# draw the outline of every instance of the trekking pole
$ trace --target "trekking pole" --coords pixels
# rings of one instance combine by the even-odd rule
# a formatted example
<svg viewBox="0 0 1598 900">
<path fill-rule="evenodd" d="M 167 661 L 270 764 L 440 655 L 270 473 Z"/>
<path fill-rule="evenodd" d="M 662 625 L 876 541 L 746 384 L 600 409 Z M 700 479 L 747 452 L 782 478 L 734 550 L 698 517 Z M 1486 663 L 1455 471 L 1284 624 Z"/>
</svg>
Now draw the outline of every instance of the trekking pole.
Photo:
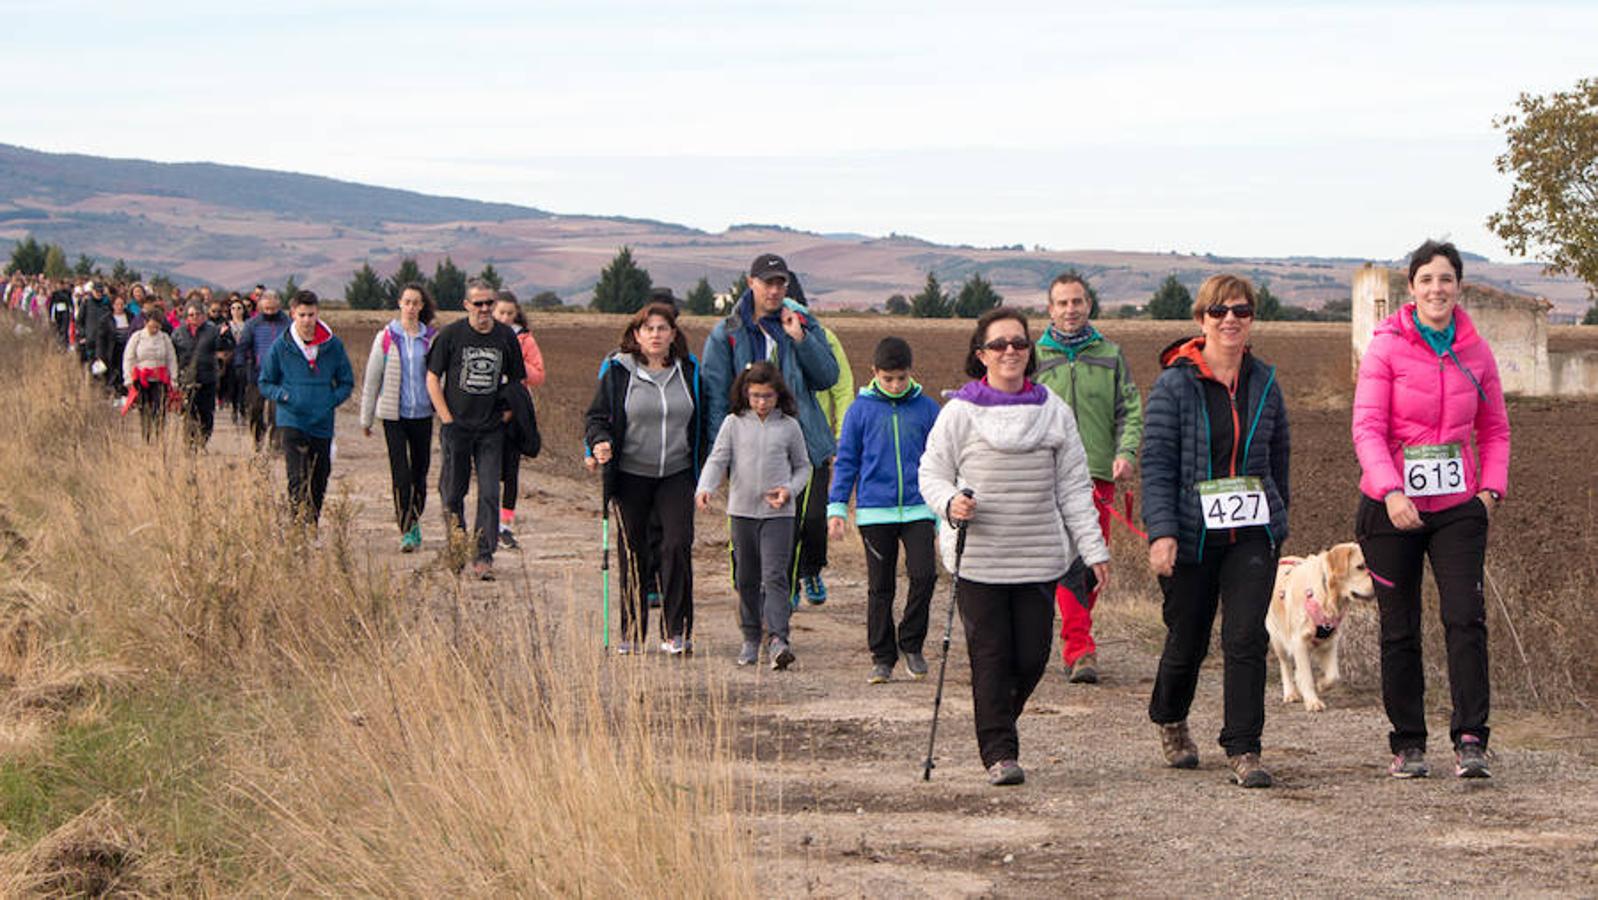
<svg viewBox="0 0 1598 900">
<path fill-rule="evenodd" d="M 953 576 L 951 584 L 949 608 L 942 644 L 940 667 L 926 758 L 924 762 L 923 781 L 930 781 L 931 770 L 936 766 L 933 757 L 938 719 L 941 706 L 955 614 L 960 570 L 967 532 L 968 520 L 958 522 Z M 975 495 L 969 487 L 960 492 L 968 498 Z"/>
<path fill-rule="evenodd" d="M 602 531 L 601 535 L 602 561 L 601 573 L 602 577 L 602 647 L 608 651 L 610 647 L 609 612 L 610 600 L 610 583 L 609 579 L 610 559 L 609 532 L 609 502 L 608 491 L 602 489 Z"/>
</svg>

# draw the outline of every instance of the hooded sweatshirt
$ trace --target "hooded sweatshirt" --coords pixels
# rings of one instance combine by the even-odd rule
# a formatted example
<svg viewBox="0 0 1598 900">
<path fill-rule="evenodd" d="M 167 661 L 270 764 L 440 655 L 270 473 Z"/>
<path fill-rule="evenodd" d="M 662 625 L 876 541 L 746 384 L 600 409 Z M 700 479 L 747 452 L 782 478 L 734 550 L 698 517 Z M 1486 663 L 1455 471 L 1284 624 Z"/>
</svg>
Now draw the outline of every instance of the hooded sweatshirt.
<svg viewBox="0 0 1598 900">
<path fill-rule="evenodd" d="M 262 363 L 259 384 L 262 395 L 277 403 L 276 427 L 298 430 L 313 438 L 333 438 L 335 409 L 352 393 L 354 386 L 353 370 L 342 342 L 319 320 L 312 338 L 306 341 L 292 327 L 272 345 Z"/>
<path fill-rule="evenodd" d="M 804 437 L 797 421 L 774 408 L 763 421 L 753 410 L 726 416 L 701 473 L 696 492 L 713 493 L 730 473 L 727 515 L 747 518 L 791 518 L 795 511 L 795 499 L 808 483 L 811 473 Z M 789 495 L 784 505 L 774 509 L 765 500 L 765 492 L 777 487 L 787 487 Z"/>
<path fill-rule="evenodd" d="M 914 383 L 899 397 L 885 393 L 873 382 L 861 390 L 843 417 L 838 452 L 834 465 L 827 512 L 829 517 L 846 517 L 850 494 L 856 493 L 856 525 L 896 524 L 937 518 L 922 498 L 919 482 L 919 464 L 932 427 L 939 414 L 939 406 Z"/>
<path fill-rule="evenodd" d="M 921 493 L 934 512 L 945 520 L 939 532 L 944 567 L 955 570 L 956 532 L 946 513 L 950 502 L 963 487 L 973 489 L 977 507 L 969 525 L 964 555 L 959 564 L 961 578 L 982 583 L 1013 584 L 1056 581 L 1079 555 L 1087 566 L 1109 561 L 1110 556 L 1099 528 L 1087 461 L 1071 411 L 1051 390 L 1028 381 L 1015 395 L 994 389 L 984 380 L 967 383 L 947 402 L 929 433 L 919 470 Z"/>
</svg>

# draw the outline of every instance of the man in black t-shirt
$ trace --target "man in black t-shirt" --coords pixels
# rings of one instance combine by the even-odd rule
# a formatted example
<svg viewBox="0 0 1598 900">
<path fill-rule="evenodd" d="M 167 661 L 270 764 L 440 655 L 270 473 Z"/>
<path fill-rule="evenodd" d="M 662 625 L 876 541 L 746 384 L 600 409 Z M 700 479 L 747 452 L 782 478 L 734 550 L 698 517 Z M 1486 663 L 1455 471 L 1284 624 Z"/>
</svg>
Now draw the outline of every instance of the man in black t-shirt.
<svg viewBox="0 0 1598 900">
<path fill-rule="evenodd" d="M 491 318 L 496 291 L 489 283 L 474 278 L 468 282 L 466 297 L 467 318 L 445 327 L 436 337 L 427 355 L 427 389 L 442 424 L 440 436 L 443 458 L 440 489 L 446 516 L 451 528 L 464 528 L 464 499 L 475 464 L 478 492 L 475 524 L 477 551 L 472 574 L 483 580 L 493 580 L 492 558 L 498 535 L 500 476 L 504 452 L 516 452 L 505 447 L 503 424 L 512 414 L 500 390 L 503 384 L 520 384 L 525 377 L 525 367 L 514 331 Z"/>
</svg>

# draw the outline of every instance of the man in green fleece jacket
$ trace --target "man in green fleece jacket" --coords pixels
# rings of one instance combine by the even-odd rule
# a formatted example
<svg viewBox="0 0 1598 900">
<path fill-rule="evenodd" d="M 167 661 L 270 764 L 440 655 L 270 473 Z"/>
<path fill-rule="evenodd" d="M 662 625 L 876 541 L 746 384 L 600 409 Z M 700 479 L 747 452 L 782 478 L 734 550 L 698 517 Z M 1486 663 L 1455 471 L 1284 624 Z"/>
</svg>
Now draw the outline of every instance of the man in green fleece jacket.
<svg viewBox="0 0 1598 900">
<path fill-rule="evenodd" d="M 1049 288 L 1048 307 L 1051 323 L 1037 344 L 1038 369 L 1034 379 L 1054 391 L 1072 408 L 1087 456 L 1101 528 L 1108 545 L 1110 514 L 1115 498 L 1115 482 L 1130 477 L 1138 454 L 1143 430 L 1141 398 L 1120 347 L 1104 339 L 1090 323 L 1091 301 L 1086 281 L 1073 271 L 1056 276 Z M 1092 684 L 1098 681 L 1096 646 L 1093 639 L 1091 612 L 1098 596 L 1098 585 L 1078 560 L 1056 588 L 1056 600 L 1062 619 L 1063 656 L 1071 682 Z"/>
</svg>

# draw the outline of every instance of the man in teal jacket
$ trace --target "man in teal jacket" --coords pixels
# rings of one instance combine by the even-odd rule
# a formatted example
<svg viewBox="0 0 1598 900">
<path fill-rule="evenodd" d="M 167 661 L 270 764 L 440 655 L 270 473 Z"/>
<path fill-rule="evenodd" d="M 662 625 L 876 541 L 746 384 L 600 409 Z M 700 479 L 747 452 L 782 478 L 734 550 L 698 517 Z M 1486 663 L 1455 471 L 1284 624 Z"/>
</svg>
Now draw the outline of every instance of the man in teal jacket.
<svg viewBox="0 0 1598 900">
<path fill-rule="evenodd" d="M 336 408 L 348 398 L 354 387 L 353 369 L 341 340 L 319 318 L 319 302 L 316 293 L 301 290 L 291 299 L 291 326 L 271 345 L 261 366 L 258 384 L 262 396 L 276 403 L 276 426 L 284 449 L 289 497 L 298 514 L 314 527 L 318 523 L 330 471 Z"/>
<path fill-rule="evenodd" d="M 1110 515 L 1115 499 L 1115 482 L 1131 476 L 1142 438 L 1142 409 L 1140 396 L 1120 347 L 1104 339 L 1090 323 L 1091 303 L 1085 279 L 1072 271 L 1056 277 L 1049 287 L 1048 306 L 1051 323 L 1038 343 L 1036 381 L 1049 387 L 1072 408 L 1087 456 L 1102 531 L 1108 544 Z M 1073 683 L 1097 683 L 1098 677 L 1091 613 L 1100 592 L 1090 573 L 1079 562 L 1074 564 L 1055 592 L 1062 621 L 1063 658 Z"/>
</svg>

